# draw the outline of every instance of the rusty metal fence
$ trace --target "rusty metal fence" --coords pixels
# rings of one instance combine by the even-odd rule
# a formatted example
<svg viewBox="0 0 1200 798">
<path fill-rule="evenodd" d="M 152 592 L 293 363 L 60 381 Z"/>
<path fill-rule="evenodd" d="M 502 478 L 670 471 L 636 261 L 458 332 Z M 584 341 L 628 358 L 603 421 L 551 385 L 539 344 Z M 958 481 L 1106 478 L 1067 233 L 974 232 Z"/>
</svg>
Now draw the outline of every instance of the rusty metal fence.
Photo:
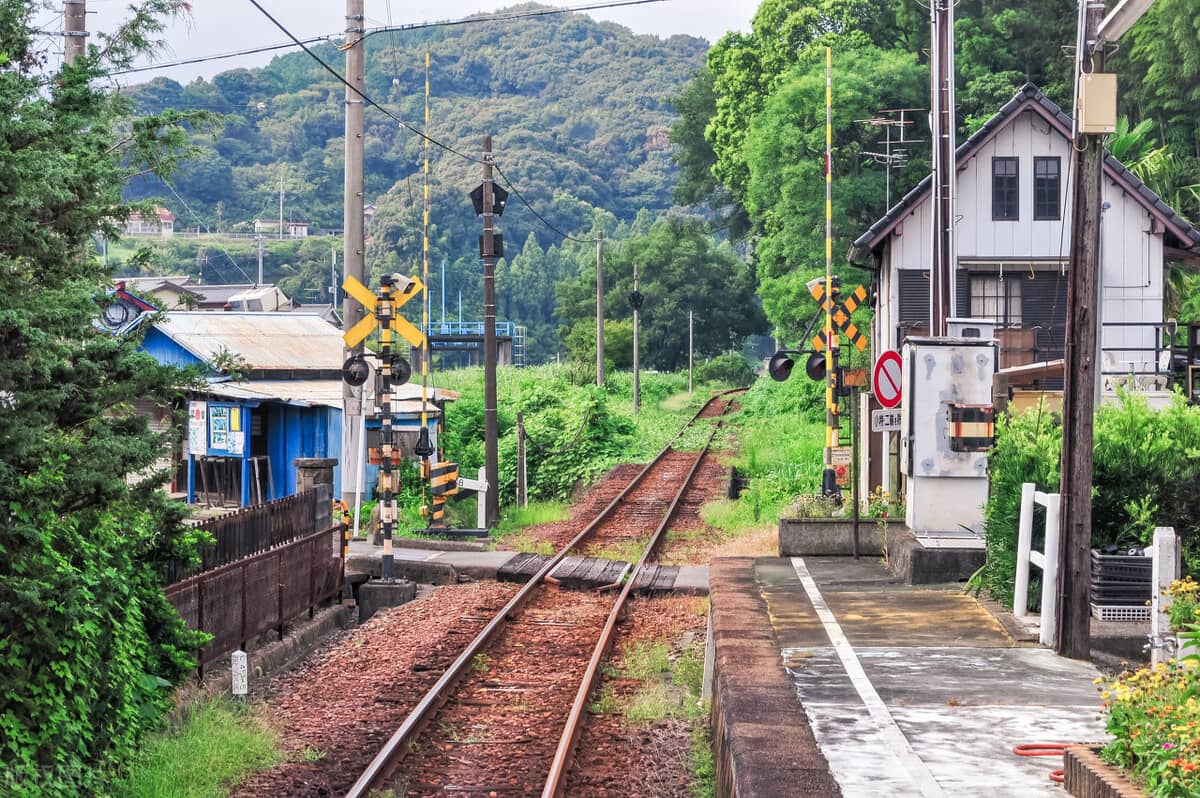
<svg viewBox="0 0 1200 798">
<path fill-rule="evenodd" d="M 182 580 L 165 588 L 166 596 L 190 629 L 202 630 L 213 637 L 196 655 L 199 669 L 239 648 L 264 633 L 274 629 L 282 639 L 285 624 L 306 612 L 311 616 L 318 604 L 339 594 L 342 586 L 342 525 L 335 525 L 270 549 Z"/>
<path fill-rule="evenodd" d="M 214 542 L 201 548 L 201 564 L 190 568 L 172 562 L 165 575 L 165 584 L 170 585 L 194 575 L 212 570 L 327 528 L 331 522 L 332 485 L 319 485 L 313 489 L 264 504 L 245 508 L 196 525 L 212 534 Z"/>
</svg>

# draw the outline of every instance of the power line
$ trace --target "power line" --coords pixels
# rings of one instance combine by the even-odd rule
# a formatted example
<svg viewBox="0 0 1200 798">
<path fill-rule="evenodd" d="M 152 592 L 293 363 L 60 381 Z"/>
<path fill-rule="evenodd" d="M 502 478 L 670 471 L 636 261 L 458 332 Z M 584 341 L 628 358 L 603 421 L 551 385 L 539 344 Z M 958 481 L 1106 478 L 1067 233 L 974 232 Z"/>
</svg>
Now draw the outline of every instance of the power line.
<svg viewBox="0 0 1200 798">
<path fill-rule="evenodd" d="M 481 159 L 466 154 L 436 139 L 402 119 L 375 101 L 348 81 L 345 77 L 297 38 L 280 22 L 265 9 L 258 0 L 248 0 L 256 8 L 342 84 L 361 97 L 366 104 L 376 107 L 401 127 L 410 131 L 426 141 L 462 158 L 471 163 L 484 163 Z M 580 243 L 592 243 L 595 239 L 580 239 L 563 232 L 534 209 L 532 205 L 499 168 L 493 163 L 494 167 L 509 188 L 541 223 L 564 239 Z M 660 2 L 664 0 L 626 0 L 626 2 L 607 4 L 611 5 L 635 5 L 653 2 Z M 343 46 L 352 46 L 358 42 L 349 43 Z"/>
<path fill-rule="evenodd" d="M 556 227 L 535 210 L 532 205 L 507 177 L 497 164 L 493 163 L 493 167 L 503 180 L 509 191 L 517 197 L 542 224 L 564 239 L 579 243 L 595 243 L 596 239 L 583 239 L 572 236 L 562 231 Z"/>
<path fill-rule="evenodd" d="M 389 33 L 443 27 L 451 27 L 490 22 L 507 21 L 527 18 L 664 2 L 668 0 L 613 0 L 606 2 L 556 8 L 547 8 L 511 13 L 469 17 L 457 20 L 446 20 L 394 25 L 390 24 L 364 31 L 363 38 L 379 33 Z M 328 34 L 299 41 L 293 37 L 291 41 L 241 50 L 183 59 L 110 72 L 114 76 L 159 70 L 263 53 L 334 40 L 341 34 Z"/>
<path fill-rule="evenodd" d="M 173 195 L 193 217 L 199 224 L 207 228 L 208 226 L 198 214 L 178 193 L 170 183 L 164 180 L 163 183 Z M 249 282 L 254 282 L 247 273 L 228 252 L 225 248 L 216 242 L 216 247 L 242 275 Z"/>
<path fill-rule="evenodd" d="M 461 152 L 454 148 L 429 136 L 423 131 L 410 124 L 377 102 L 351 83 L 327 62 L 310 49 L 306 44 L 296 37 L 280 22 L 266 10 L 258 0 L 249 0 L 260 12 L 306 53 L 341 83 L 360 97 L 366 104 L 377 107 L 380 111 L 394 121 L 403 129 L 407 129 L 430 143 L 456 155 L 471 163 L 482 163 L 479 159 Z M 346 46 L 352 46 L 358 42 L 348 42 Z"/>
</svg>

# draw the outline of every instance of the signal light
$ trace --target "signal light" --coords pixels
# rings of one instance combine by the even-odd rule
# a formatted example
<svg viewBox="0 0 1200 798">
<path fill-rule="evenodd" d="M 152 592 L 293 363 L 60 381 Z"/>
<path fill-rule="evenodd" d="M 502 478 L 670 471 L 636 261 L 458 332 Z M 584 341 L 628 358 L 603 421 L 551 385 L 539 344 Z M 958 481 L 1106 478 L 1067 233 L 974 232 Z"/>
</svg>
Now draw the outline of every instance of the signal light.
<svg viewBox="0 0 1200 798">
<path fill-rule="evenodd" d="M 409 361 L 401 357 L 393 357 L 390 364 L 390 372 L 393 385 L 403 385 L 407 383 L 411 377 L 412 369 Z"/>
<path fill-rule="evenodd" d="M 775 353 L 771 358 L 768 365 L 768 372 L 772 379 L 781 382 L 786 381 L 789 377 L 794 366 L 794 362 L 785 351 L 781 350 Z"/>
<path fill-rule="evenodd" d="M 365 359 L 361 356 L 352 356 L 345 361 L 341 370 L 343 380 L 352 387 L 360 387 L 366 382 L 370 375 L 370 368 Z"/>
<path fill-rule="evenodd" d="M 825 379 L 826 375 L 826 356 L 820 353 L 812 353 L 806 362 L 805 369 L 807 376 L 814 381 L 821 381 Z"/>
</svg>

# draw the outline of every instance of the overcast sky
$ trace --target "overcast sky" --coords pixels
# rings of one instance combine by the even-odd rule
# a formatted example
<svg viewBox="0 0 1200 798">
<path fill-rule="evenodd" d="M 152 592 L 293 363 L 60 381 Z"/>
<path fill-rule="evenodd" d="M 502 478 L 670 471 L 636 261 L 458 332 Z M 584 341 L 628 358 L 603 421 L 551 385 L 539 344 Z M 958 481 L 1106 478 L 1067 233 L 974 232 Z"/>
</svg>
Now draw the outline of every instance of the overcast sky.
<svg viewBox="0 0 1200 798">
<path fill-rule="evenodd" d="M 169 49 L 157 60 L 166 61 L 222 53 L 287 41 L 287 37 L 271 24 L 248 0 L 192 0 L 193 11 L 189 20 L 175 24 L 166 34 Z M 617 22 L 639 33 L 659 35 L 687 34 L 702 37 L 713 43 L 729 30 L 749 30 L 750 21 L 761 0 L 664 0 L 643 5 L 586 12 L 595 18 Z M 368 27 L 391 23 L 402 24 L 460 18 L 473 13 L 491 12 L 514 5 L 514 0 L 364 0 Z M 344 0 L 262 0 L 263 5 L 298 37 L 303 38 L 336 33 L 344 29 Z M 121 82 L 140 82 L 162 74 L 184 83 L 198 76 L 209 77 L 228 68 L 260 66 L 270 60 L 270 54 L 217 61 L 127 76 Z M 109 30 L 121 19 L 131 0 L 87 0 L 89 29 Z M 584 5 L 603 0 L 557 0 L 549 4 L 566 7 Z M 61 27 L 61 18 L 54 21 Z"/>
</svg>

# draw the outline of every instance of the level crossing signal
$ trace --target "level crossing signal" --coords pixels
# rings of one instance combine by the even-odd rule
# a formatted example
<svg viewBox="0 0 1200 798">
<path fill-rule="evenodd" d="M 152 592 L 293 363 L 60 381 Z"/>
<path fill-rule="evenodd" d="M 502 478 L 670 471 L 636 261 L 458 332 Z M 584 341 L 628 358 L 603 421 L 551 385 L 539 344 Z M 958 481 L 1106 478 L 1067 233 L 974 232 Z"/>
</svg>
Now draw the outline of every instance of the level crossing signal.
<svg viewBox="0 0 1200 798">
<path fill-rule="evenodd" d="M 831 321 L 834 327 L 844 333 L 853 345 L 860 351 L 864 351 L 867 345 L 867 339 L 851 320 L 851 315 L 867 298 L 867 290 L 860 284 L 839 303 L 839 295 L 835 292 L 827 293 L 823 281 L 815 281 L 810 287 L 810 292 L 824 311 L 829 312 Z M 812 338 L 813 347 L 819 352 L 825 349 L 825 335 L 819 334 Z"/>
<path fill-rule="evenodd" d="M 342 286 L 344 290 L 361 304 L 368 313 L 342 336 L 348 348 L 356 347 L 382 323 L 386 323 L 389 328 L 403 337 L 415 348 L 425 347 L 426 341 L 425 333 L 398 314 L 398 310 L 414 297 L 423 293 L 426 288 L 419 278 L 393 275 L 391 281 L 395 291 L 385 285 L 378 296 L 353 277 L 347 277 Z"/>
</svg>

